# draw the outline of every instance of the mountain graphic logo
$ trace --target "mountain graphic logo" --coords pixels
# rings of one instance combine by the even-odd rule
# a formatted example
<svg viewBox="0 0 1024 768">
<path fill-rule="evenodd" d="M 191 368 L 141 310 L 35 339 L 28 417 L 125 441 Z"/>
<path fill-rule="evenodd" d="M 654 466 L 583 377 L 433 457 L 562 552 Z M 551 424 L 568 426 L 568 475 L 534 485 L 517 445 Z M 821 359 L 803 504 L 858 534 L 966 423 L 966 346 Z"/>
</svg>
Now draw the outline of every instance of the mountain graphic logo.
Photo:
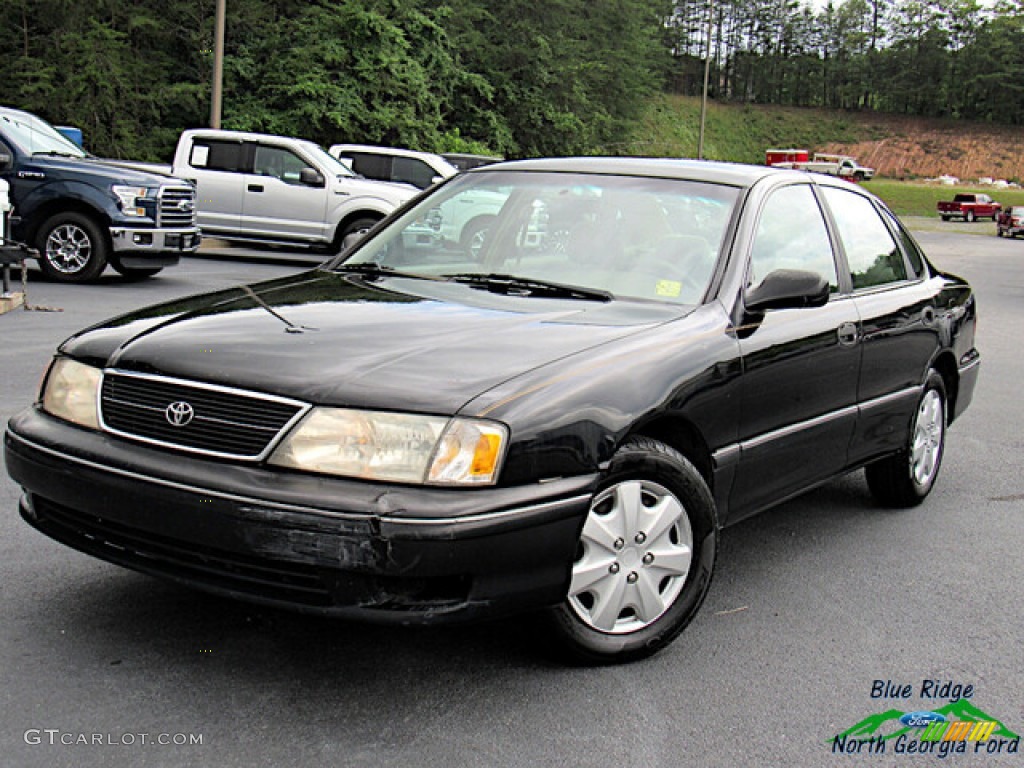
<svg viewBox="0 0 1024 768">
<path fill-rule="evenodd" d="M 848 737 L 854 739 L 878 737 L 885 742 L 905 734 L 913 738 L 922 732 L 918 726 L 903 726 L 900 719 L 910 714 L 895 708 L 869 716 L 836 736 L 840 738 Z M 998 737 L 1010 740 L 1016 739 L 1020 736 L 1004 725 L 998 718 L 992 717 L 963 698 L 930 711 L 943 716 L 948 721 L 988 722 L 998 722 L 998 728 L 991 733 L 990 738 Z"/>
</svg>

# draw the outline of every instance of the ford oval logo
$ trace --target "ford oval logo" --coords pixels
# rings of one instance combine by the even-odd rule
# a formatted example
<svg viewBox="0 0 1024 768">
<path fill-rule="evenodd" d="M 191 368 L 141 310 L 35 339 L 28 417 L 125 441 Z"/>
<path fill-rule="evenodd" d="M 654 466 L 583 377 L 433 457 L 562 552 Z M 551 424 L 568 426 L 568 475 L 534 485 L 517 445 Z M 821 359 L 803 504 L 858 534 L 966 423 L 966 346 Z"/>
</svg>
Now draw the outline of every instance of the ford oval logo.
<svg viewBox="0 0 1024 768">
<path fill-rule="evenodd" d="M 191 212 L 194 206 L 192 202 L 188 200 L 180 200 L 177 205 L 178 210 L 185 212 Z"/>
<path fill-rule="evenodd" d="M 165 410 L 165 418 L 172 426 L 179 427 L 183 427 L 189 424 L 193 419 L 195 414 L 192 406 L 187 401 L 177 401 L 168 405 Z"/>
<path fill-rule="evenodd" d="M 930 711 L 918 711 L 904 714 L 900 719 L 901 723 L 906 726 L 923 728 L 933 722 L 946 722 L 946 717 L 941 714 Z"/>
</svg>

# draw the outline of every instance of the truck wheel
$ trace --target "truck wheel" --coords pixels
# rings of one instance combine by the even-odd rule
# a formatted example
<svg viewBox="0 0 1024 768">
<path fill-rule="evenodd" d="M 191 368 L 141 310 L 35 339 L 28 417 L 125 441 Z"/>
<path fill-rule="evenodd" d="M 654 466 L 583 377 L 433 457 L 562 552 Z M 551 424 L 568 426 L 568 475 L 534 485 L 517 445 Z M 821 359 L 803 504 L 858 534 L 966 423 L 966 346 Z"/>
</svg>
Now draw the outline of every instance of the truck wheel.
<svg viewBox="0 0 1024 768">
<path fill-rule="evenodd" d="M 941 220 L 945 222 L 947 222 L 950 220 L 950 216 L 948 215 L 941 215 Z"/>
<path fill-rule="evenodd" d="M 353 220 L 342 229 L 337 230 L 336 239 L 329 248 L 336 254 L 341 252 L 345 245 L 345 240 L 351 235 L 357 234 L 361 236 L 371 229 L 381 219 L 368 216 L 362 216 Z"/>
<path fill-rule="evenodd" d="M 103 232 L 93 219 L 85 215 L 73 212 L 64 212 L 53 215 L 42 224 L 38 231 L 36 247 L 40 254 L 40 266 L 44 273 L 52 279 L 62 282 L 86 282 L 96 279 L 106 267 L 109 245 Z"/>
<path fill-rule="evenodd" d="M 970 223 L 973 223 L 976 219 L 976 215 L 974 211 L 968 211 L 965 215 L 965 220 Z"/>
</svg>

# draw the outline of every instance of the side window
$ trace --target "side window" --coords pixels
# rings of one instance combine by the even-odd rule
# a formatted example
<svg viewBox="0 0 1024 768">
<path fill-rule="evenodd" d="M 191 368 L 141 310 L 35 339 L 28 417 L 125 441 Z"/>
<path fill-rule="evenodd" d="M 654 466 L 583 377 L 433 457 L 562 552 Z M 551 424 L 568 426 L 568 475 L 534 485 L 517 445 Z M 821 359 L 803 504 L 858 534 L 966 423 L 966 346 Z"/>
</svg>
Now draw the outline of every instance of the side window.
<svg viewBox="0 0 1024 768">
<path fill-rule="evenodd" d="M 897 232 L 905 253 L 909 261 L 913 273 L 910 277 L 920 277 L 925 274 L 924 261 L 923 255 L 919 247 L 904 227 L 892 213 L 887 210 L 885 212 L 890 221 Z"/>
<path fill-rule="evenodd" d="M 396 156 L 394 160 L 392 174 L 393 181 L 411 184 L 419 189 L 425 189 L 432 185 L 433 178 L 437 175 L 431 167 L 419 159 Z"/>
<path fill-rule="evenodd" d="M 193 144 L 188 164 L 195 168 L 201 169 L 237 172 L 242 171 L 244 158 L 243 145 L 238 142 L 229 142 L 207 139 L 196 139 Z"/>
<path fill-rule="evenodd" d="M 386 181 L 391 181 L 391 157 L 384 155 L 354 152 L 350 154 L 352 170 L 368 179 Z"/>
<path fill-rule="evenodd" d="M 794 269 L 814 272 L 827 279 L 833 293 L 838 291 L 838 279 L 834 256 L 821 210 L 810 186 L 806 184 L 786 186 L 772 193 L 761 212 L 751 251 L 749 282 L 756 286 L 770 272 L 780 269 Z"/>
<path fill-rule="evenodd" d="M 289 150 L 283 148 L 259 145 L 255 150 L 253 169 L 253 174 L 273 177 L 289 184 L 299 184 L 301 171 L 309 165 L 304 160 Z"/>
<path fill-rule="evenodd" d="M 856 193 L 832 187 L 824 187 L 823 191 L 829 208 L 836 222 L 848 261 L 854 289 L 868 288 L 906 280 L 907 276 L 906 266 L 899 248 L 878 212 L 870 200 Z"/>
</svg>

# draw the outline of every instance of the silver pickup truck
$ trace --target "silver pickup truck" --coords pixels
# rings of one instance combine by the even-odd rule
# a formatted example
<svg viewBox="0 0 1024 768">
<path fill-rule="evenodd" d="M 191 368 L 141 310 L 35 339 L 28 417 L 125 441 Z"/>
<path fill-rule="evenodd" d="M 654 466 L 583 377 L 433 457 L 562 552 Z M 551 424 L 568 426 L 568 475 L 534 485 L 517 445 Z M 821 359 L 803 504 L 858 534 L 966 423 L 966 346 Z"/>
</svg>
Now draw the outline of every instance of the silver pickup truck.
<svg viewBox="0 0 1024 768">
<path fill-rule="evenodd" d="M 346 235 L 366 230 L 419 192 L 411 186 L 370 181 L 357 177 L 352 171 L 312 141 L 272 135 L 209 129 L 193 129 L 181 133 L 170 172 L 196 184 L 198 221 L 204 235 L 231 240 L 310 245 L 338 251 Z"/>
</svg>

